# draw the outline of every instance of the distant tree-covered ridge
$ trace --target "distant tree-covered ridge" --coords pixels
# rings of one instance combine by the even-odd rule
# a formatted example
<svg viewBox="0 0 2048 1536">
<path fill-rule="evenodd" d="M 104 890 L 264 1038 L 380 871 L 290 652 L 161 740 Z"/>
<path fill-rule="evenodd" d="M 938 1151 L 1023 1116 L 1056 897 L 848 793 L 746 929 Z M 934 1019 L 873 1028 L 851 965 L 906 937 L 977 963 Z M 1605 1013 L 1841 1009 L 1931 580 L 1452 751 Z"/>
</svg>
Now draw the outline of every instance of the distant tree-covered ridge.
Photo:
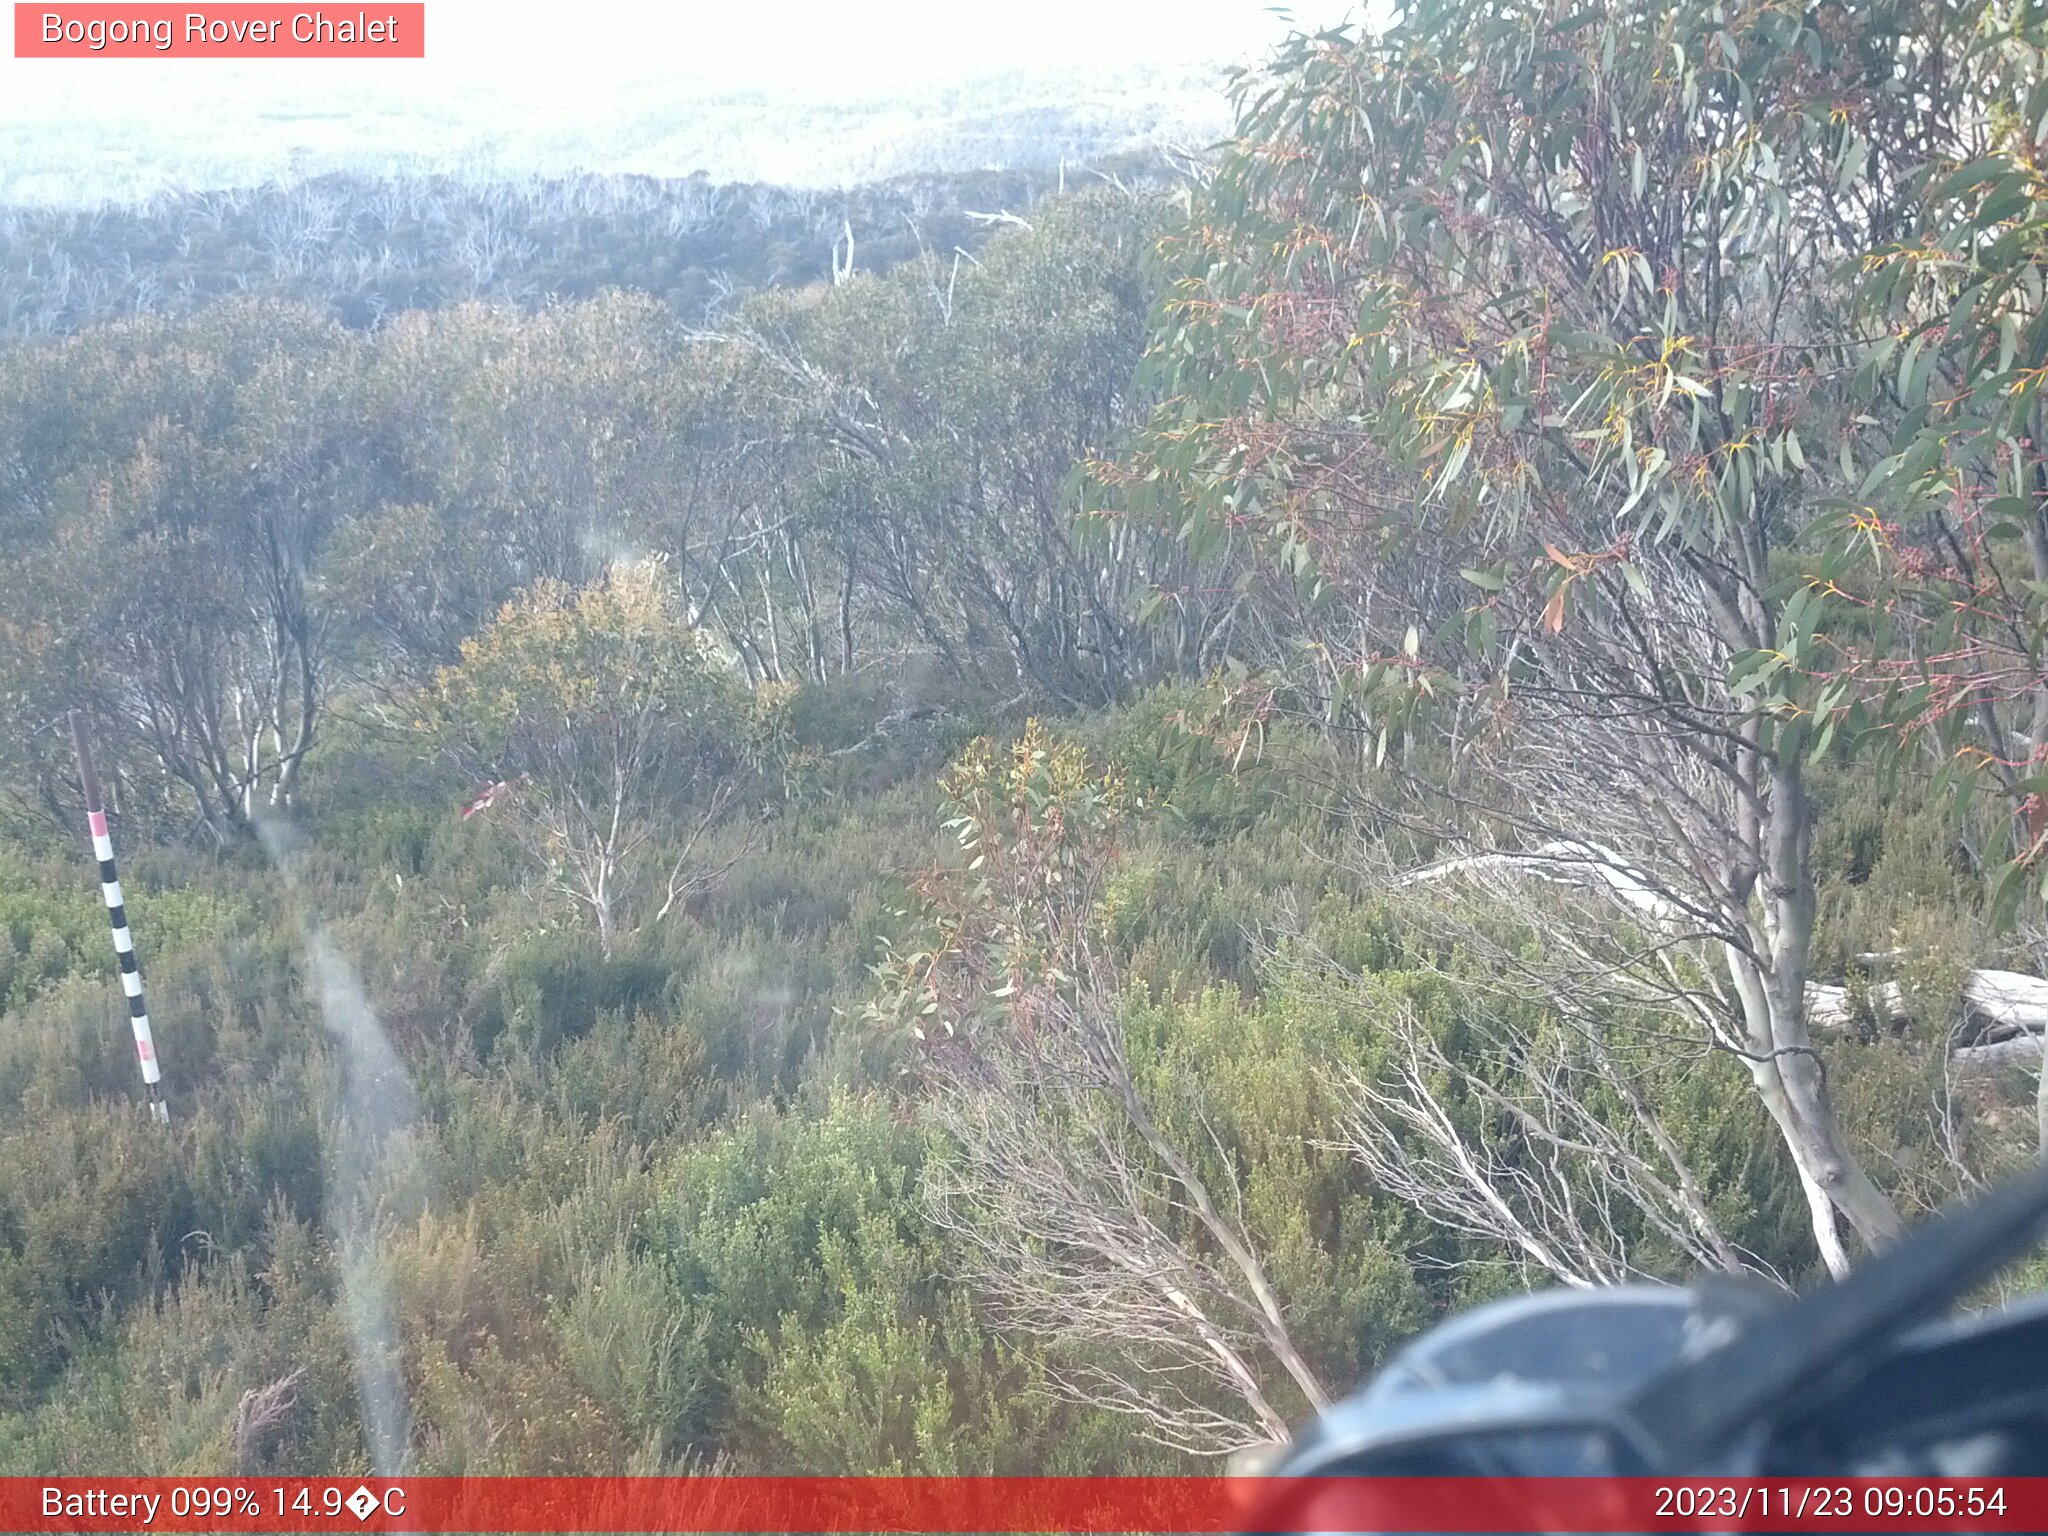
<svg viewBox="0 0 2048 1536">
<path fill-rule="evenodd" d="M 159 196 L 142 203 L 91 209 L 0 207 L 0 334 L 57 335 L 100 320 L 154 313 L 185 313 L 217 297 L 260 295 L 297 300 L 358 329 L 410 310 L 484 298 L 528 306 L 625 286 L 656 296 L 692 323 L 757 289 L 830 280 L 835 272 L 880 271 L 927 252 L 940 261 L 971 260 L 992 232 L 1050 192 L 1113 178 L 1133 187 L 1159 185 L 1176 174 L 1163 157 L 1135 152 L 1090 165 L 907 177 L 839 191 L 625 175 L 482 182 L 442 175 L 378 178 L 331 174 L 300 182 Z"/>
</svg>

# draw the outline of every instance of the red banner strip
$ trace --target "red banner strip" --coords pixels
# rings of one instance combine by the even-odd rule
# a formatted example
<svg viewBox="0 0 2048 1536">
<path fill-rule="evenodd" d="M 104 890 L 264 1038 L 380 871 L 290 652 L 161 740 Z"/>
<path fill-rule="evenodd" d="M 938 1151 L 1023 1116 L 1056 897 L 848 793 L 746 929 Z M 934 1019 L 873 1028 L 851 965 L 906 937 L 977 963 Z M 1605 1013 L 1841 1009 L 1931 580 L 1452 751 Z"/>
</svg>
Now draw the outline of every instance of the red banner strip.
<svg viewBox="0 0 2048 1536">
<path fill-rule="evenodd" d="M 0 1478 L 0 1530 L 11 1532 L 121 1532 L 712 1533 L 724 1536 L 766 1536 L 770 1533 L 1218 1533 L 1245 1530 L 1321 1532 L 1616 1532 L 1699 1531 L 2012 1532 L 2048 1530 L 2048 1478 L 1965 1480 L 1871 1479 L 1739 1479 L 773 1478 L 688 1478 L 114 1479 Z"/>
<path fill-rule="evenodd" d="M 352 6 L 228 3 L 192 5 L 32 3 L 14 5 L 14 50 L 16 58 L 425 58 L 425 4 L 376 1 Z"/>
</svg>

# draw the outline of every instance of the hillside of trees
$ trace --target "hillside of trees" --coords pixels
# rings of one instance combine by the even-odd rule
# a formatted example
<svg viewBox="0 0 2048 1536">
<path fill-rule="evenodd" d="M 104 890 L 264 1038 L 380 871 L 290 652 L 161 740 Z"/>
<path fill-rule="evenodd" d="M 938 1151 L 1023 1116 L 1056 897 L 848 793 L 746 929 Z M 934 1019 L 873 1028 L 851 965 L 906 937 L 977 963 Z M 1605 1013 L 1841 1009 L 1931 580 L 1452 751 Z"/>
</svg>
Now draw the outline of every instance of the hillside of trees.
<svg viewBox="0 0 2048 1536">
<path fill-rule="evenodd" d="M 6 243 L 13 321 L 0 376 L 0 1473 L 1121 1472 L 1188 1469 L 1288 1432 L 1449 1311 L 1533 1286 L 1731 1273 L 1794 1289 L 1835 1274 L 2048 1146 L 2048 856 L 2048 616 L 2046 23 L 1979 3 L 1866 7 L 1416 2 L 1386 34 L 1298 37 L 1238 93 L 1239 133 L 1198 180 L 885 188 L 837 201 L 597 180 L 511 202 L 455 187 L 344 184 L 164 205 Z M 145 1115 L 66 725 L 94 743 L 163 1065 L 168 1128 Z M 411 275 L 346 266 L 403 227 Z M 485 227 L 508 243 L 488 274 L 460 252 Z M 708 306 L 687 276 L 735 272 Z"/>
<path fill-rule="evenodd" d="M 359 330 L 405 312 L 479 300 L 529 308 L 622 286 L 657 297 L 694 325 L 758 288 L 804 286 L 857 270 L 884 271 L 906 260 L 971 261 L 987 236 L 1069 182 L 1157 190 L 1176 175 L 1161 155 L 1135 152 L 1066 167 L 924 175 L 837 191 L 617 175 L 485 180 L 427 174 L 384 178 L 339 173 L 260 186 L 157 196 L 131 205 L 0 207 L 0 332 L 31 336 L 64 334 L 93 323 L 151 314 L 186 314 L 222 298 L 285 298 Z"/>
</svg>

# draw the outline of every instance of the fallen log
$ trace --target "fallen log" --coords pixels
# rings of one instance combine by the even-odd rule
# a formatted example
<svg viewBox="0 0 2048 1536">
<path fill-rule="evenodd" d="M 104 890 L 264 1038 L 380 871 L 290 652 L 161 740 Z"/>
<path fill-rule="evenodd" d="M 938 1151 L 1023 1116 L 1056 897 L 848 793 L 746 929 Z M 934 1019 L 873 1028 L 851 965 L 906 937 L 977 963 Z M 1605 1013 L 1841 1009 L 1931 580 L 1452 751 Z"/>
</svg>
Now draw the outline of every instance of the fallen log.
<svg viewBox="0 0 2048 1536">
<path fill-rule="evenodd" d="M 2005 970 L 1979 968 L 1965 977 L 1950 1057 L 1956 1073 L 1964 1077 L 1987 1077 L 2012 1068 L 2033 1068 L 2040 1062 L 2044 1038 L 2048 1038 L 2048 980 Z M 1858 1023 L 1845 986 L 1811 983 L 1807 993 L 1809 1025 L 1819 1034 L 1846 1034 Z M 1908 1021 L 1904 991 L 1898 983 L 1882 983 L 1866 992 L 1868 1005 L 1887 1026 Z"/>
<path fill-rule="evenodd" d="M 1858 1021 L 1845 986 L 1810 982 L 1807 989 L 1807 1015 L 1810 1028 L 1820 1033 L 1845 1034 L 1854 1029 Z M 1884 983 L 1869 989 L 1865 995 L 1872 1012 L 1888 1027 L 1910 1022 L 1902 988 L 1896 983 Z"/>
<path fill-rule="evenodd" d="M 1990 1044 L 2029 1034 L 2038 1035 L 2048 1030 L 2048 980 L 2010 971 L 1982 969 L 1971 972 L 1964 985 L 1963 1001 L 1966 1020 L 1978 1029 L 1974 1045 Z"/>
<path fill-rule="evenodd" d="M 1994 1043 L 1957 1047 L 1951 1054 L 1951 1060 L 1959 1076 L 1987 1076 L 2011 1068 L 2036 1066 L 2041 1057 L 2043 1036 L 2039 1034 L 2021 1034 Z"/>
<path fill-rule="evenodd" d="M 1955 1032 L 1959 1049 L 1973 1049 L 2048 1032 L 2048 980 L 2000 969 L 1983 968 L 1972 971 L 1964 980 Z M 1846 986 L 1816 983 L 1807 988 L 1808 1020 L 1814 1031 L 1825 1034 L 1848 1034 L 1858 1021 Z M 1867 1007 L 1887 1028 L 1911 1021 L 1904 990 L 1898 982 L 1884 982 L 1866 990 Z"/>
</svg>

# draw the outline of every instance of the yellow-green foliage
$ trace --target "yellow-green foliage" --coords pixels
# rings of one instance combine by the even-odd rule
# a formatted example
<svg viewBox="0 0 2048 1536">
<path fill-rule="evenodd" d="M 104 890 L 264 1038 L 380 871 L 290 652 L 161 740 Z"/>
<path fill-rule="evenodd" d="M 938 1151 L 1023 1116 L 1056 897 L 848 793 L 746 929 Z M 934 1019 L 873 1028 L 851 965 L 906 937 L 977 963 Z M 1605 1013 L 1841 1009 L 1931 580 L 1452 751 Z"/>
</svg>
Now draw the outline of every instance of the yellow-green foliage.
<svg viewBox="0 0 2048 1536">
<path fill-rule="evenodd" d="M 545 741 L 556 734 L 600 730 L 660 712 L 682 728 L 706 726 L 704 715 L 716 693 L 716 664 L 706 656 L 707 642 L 677 614 L 671 587 L 656 564 L 611 566 L 601 581 L 580 589 L 546 578 L 506 602 L 481 635 L 462 641 L 460 662 L 441 671 L 438 696 L 451 717 L 488 748 L 503 752 L 531 734 Z"/>
</svg>

